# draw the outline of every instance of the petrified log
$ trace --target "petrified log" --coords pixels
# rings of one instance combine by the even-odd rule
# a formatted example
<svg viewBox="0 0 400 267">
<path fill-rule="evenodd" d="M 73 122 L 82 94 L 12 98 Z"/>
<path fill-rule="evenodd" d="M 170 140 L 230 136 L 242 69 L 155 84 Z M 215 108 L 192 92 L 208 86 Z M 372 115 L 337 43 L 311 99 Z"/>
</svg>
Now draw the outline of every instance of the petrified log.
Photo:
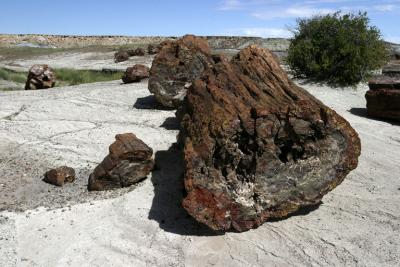
<svg viewBox="0 0 400 267">
<path fill-rule="evenodd" d="M 37 64 L 32 66 L 29 70 L 27 80 L 25 86 L 25 90 L 47 89 L 50 88 L 54 87 L 56 82 L 56 75 L 55 73 L 48 65 L 44 64 Z"/>
<path fill-rule="evenodd" d="M 195 78 L 199 77 L 203 71 L 209 67 L 211 63 L 211 52 L 206 39 L 192 35 L 188 35 L 176 41 L 166 41 L 162 43 L 160 52 L 156 55 L 151 68 L 148 88 L 150 92 L 154 94 L 157 101 L 166 107 L 179 107 L 185 97 L 187 89 Z"/>
<path fill-rule="evenodd" d="M 184 145 L 185 165 L 185 186 L 187 195 L 183 202 L 184 208 L 197 220 L 216 230 L 228 230 L 232 228 L 242 231 L 257 227 L 268 219 L 284 217 L 304 206 L 314 205 L 320 202 L 324 194 L 340 184 L 348 173 L 357 166 L 361 148 L 360 141 L 356 132 L 347 121 L 304 90 L 291 82 L 274 57 L 269 51 L 255 46 L 250 46 L 242 51 L 229 62 L 224 56 L 214 57 L 215 65 L 196 80 L 188 91 L 186 100 L 181 111 L 181 127 L 179 142 Z"/>
<path fill-rule="evenodd" d="M 367 103 L 367 111 L 369 116 L 386 119 L 399 120 L 400 122 L 400 78 L 395 76 L 391 77 L 387 76 L 379 76 L 369 82 L 369 86 L 370 90 L 365 95 Z"/>
<path fill-rule="evenodd" d="M 46 183 L 52 184 L 58 186 L 63 186 L 65 182 L 66 183 L 71 183 L 75 181 L 75 171 L 73 168 L 66 166 L 62 166 L 57 168 L 49 170 L 45 174 L 43 181 L 48 182 Z"/>
<path fill-rule="evenodd" d="M 88 187 L 89 190 L 107 190 L 130 186 L 145 178 L 150 172 L 154 166 L 154 162 L 152 158 L 153 151 L 141 140 L 131 133 L 125 133 L 116 135 L 116 140 L 109 148 L 109 153 L 99 165 L 95 168 L 93 173 L 89 176 Z"/>
<path fill-rule="evenodd" d="M 130 83 L 137 82 L 141 81 L 141 80 L 149 77 L 149 68 L 146 66 L 139 64 L 137 64 L 132 67 L 128 67 L 125 72 L 125 73 L 122 78 L 122 81 L 125 83 Z"/>
<path fill-rule="evenodd" d="M 119 51 L 114 54 L 114 59 L 115 63 L 119 63 L 120 62 L 126 61 L 128 60 L 130 56 L 128 52 L 126 51 Z"/>
<path fill-rule="evenodd" d="M 159 47 L 158 45 L 150 44 L 149 44 L 147 48 L 147 51 L 149 55 L 153 55 L 158 53 L 159 51 Z"/>
</svg>

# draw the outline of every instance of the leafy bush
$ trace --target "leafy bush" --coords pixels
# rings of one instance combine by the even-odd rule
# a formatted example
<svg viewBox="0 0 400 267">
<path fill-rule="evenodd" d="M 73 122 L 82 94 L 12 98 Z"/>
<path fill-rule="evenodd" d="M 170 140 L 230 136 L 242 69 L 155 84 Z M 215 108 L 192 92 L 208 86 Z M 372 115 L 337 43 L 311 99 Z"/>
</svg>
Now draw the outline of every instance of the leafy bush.
<svg viewBox="0 0 400 267">
<path fill-rule="evenodd" d="M 372 71 L 380 68 L 388 61 L 388 53 L 387 48 L 381 37 L 380 31 L 374 26 L 369 26 L 369 20 L 366 13 L 359 13 L 358 15 L 350 14 L 343 15 L 339 12 L 323 16 L 318 16 L 308 19 L 298 19 L 296 28 L 294 31 L 294 37 L 290 45 L 288 53 L 287 61 L 295 76 L 300 77 L 304 77 L 339 85 L 353 85 L 365 79 Z"/>
</svg>

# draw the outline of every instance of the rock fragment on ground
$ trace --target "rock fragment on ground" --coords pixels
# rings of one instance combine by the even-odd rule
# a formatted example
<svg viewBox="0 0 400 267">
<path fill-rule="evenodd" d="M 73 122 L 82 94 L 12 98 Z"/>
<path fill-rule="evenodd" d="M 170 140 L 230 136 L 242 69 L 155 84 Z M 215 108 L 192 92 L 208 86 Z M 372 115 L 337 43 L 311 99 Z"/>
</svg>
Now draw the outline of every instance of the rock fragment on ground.
<svg viewBox="0 0 400 267">
<path fill-rule="evenodd" d="M 215 230 L 232 230 L 243 231 L 257 227 L 269 219 L 284 217 L 296 211 L 301 207 L 315 205 L 320 202 L 323 196 L 342 182 L 346 175 L 357 166 L 361 148 L 360 141 L 356 132 L 347 121 L 304 90 L 291 82 L 270 51 L 251 45 L 243 50 L 229 62 L 224 56 L 214 57 L 216 64 L 195 81 L 188 91 L 186 101 L 182 108 L 182 119 L 179 140 L 184 146 L 185 168 L 185 186 L 187 195 L 183 202 L 183 206 L 191 216 Z"/>
<path fill-rule="evenodd" d="M 25 85 L 25 89 L 27 90 L 46 89 L 54 87 L 56 82 L 56 75 L 55 73 L 48 65 L 44 64 L 37 64 L 32 66 L 29 70 L 27 80 Z"/>
<path fill-rule="evenodd" d="M 71 183 L 75 181 L 75 171 L 73 168 L 66 166 L 63 166 L 50 170 L 46 172 L 43 180 L 48 183 L 51 184 L 58 186 L 62 186 L 66 183 Z"/>
<path fill-rule="evenodd" d="M 115 63 L 123 62 L 128 60 L 130 56 L 128 52 L 126 51 L 119 51 L 114 54 L 114 59 Z"/>
<path fill-rule="evenodd" d="M 150 172 L 153 168 L 154 162 L 152 158 L 153 150 L 142 141 L 136 137 L 133 133 L 117 134 L 116 136 L 116 140 L 109 148 L 109 154 L 104 159 L 101 164 L 96 167 L 89 178 L 88 189 L 92 191 L 108 190 L 130 186 L 144 179 Z"/>
<path fill-rule="evenodd" d="M 211 51 L 205 38 L 197 37 L 192 35 L 188 35 L 176 41 L 167 41 L 162 43 L 159 53 L 156 55 L 150 70 L 149 87 L 149 91 L 153 94 L 159 103 L 166 107 L 172 108 L 176 108 L 180 106 L 186 94 L 187 89 L 191 84 L 195 78 L 199 77 L 203 71 L 211 66 L 212 62 Z"/>
<path fill-rule="evenodd" d="M 137 64 L 135 65 L 127 68 L 124 75 L 123 75 L 122 79 L 124 83 L 128 83 L 139 82 L 144 79 L 149 77 L 149 69 L 148 67 L 141 64 Z"/>
<path fill-rule="evenodd" d="M 370 90 L 365 95 L 367 103 L 367 111 L 369 116 L 386 119 L 398 120 L 400 121 L 400 76 L 387 76 L 383 75 L 375 78 L 369 82 L 369 86 Z"/>
<path fill-rule="evenodd" d="M 147 52 L 149 55 L 153 55 L 158 53 L 159 52 L 159 48 L 158 46 L 153 44 L 149 44 L 147 48 Z"/>
</svg>

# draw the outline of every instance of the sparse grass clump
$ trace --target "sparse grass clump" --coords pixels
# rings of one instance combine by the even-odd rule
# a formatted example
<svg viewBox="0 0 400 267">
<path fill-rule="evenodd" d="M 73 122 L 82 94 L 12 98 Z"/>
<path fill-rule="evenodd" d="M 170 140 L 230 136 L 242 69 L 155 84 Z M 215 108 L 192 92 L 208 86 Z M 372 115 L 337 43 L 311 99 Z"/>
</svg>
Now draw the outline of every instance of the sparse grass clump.
<svg viewBox="0 0 400 267">
<path fill-rule="evenodd" d="M 52 69 L 55 71 L 57 78 L 56 87 L 62 86 L 77 85 L 87 83 L 100 82 L 116 80 L 120 80 L 124 72 L 120 71 L 114 72 L 111 73 L 93 70 L 81 70 L 62 68 L 57 69 Z M 18 72 L 4 68 L 0 68 L 0 80 L 10 81 L 24 84 L 27 79 L 27 72 Z"/>
<path fill-rule="evenodd" d="M 309 78 L 318 81 L 324 81 L 331 84 L 344 86 L 353 85 L 365 79 L 374 70 L 381 68 L 388 61 L 388 52 L 385 44 L 381 37 L 380 31 L 374 26 L 369 26 L 369 20 L 366 13 L 359 13 L 358 15 L 348 14 L 343 15 L 339 12 L 323 16 L 318 16 L 308 19 L 298 19 L 296 29 L 293 31 L 295 35 L 290 45 L 287 58 L 288 63 L 295 76 Z"/>
<path fill-rule="evenodd" d="M 12 81 L 18 83 L 25 83 L 27 78 L 27 73 L 22 72 L 18 72 L 14 71 L 8 69 L 0 68 L 0 79 L 8 81 Z"/>
<path fill-rule="evenodd" d="M 57 77 L 57 81 L 63 85 L 77 85 L 86 83 L 101 82 L 105 81 L 118 80 L 122 78 L 123 72 L 119 72 L 107 73 L 99 71 L 91 70 L 79 70 L 63 68 L 58 69 L 54 69 Z"/>
</svg>

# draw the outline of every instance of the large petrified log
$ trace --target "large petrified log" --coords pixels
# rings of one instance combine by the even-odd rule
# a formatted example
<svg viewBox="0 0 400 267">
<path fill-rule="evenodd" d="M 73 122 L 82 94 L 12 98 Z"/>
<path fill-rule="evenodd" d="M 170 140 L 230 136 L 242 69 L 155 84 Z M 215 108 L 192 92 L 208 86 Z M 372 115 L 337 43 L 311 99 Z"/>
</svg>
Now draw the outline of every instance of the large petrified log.
<svg viewBox="0 0 400 267">
<path fill-rule="evenodd" d="M 227 230 L 233 228 L 239 231 L 244 231 L 258 226 L 269 219 L 284 217 L 304 206 L 314 205 L 320 202 L 324 194 L 340 184 L 348 173 L 357 166 L 361 148 L 360 141 L 356 132 L 347 121 L 301 88 L 292 83 L 269 51 L 255 46 L 250 46 L 242 51 L 229 62 L 224 56 L 214 57 L 215 65 L 204 73 L 200 79 L 196 79 L 187 94 L 187 99 L 181 110 L 181 127 L 179 142 L 184 145 L 185 165 L 185 186 L 187 195 L 183 202 L 184 208 L 197 220 L 216 230 Z"/>
<path fill-rule="evenodd" d="M 367 103 L 367 111 L 369 116 L 387 119 L 398 120 L 400 121 L 400 77 L 394 76 L 391 77 L 387 76 L 379 76 L 369 82 L 369 86 L 370 90 L 365 95 Z"/>
<path fill-rule="evenodd" d="M 162 43 L 159 53 L 156 55 L 151 68 L 148 88 L 150 92 L 154 94 L 157 101 L 166 107 L 179 107 L 185 97 L 187 89 L 195 78 L 199 77 L 203 71 L 209 67 L 211 63 L 211 52 L 206 39 L 191 35 L 187 35 L 176 41 L 167 41 Z"/>
</svg>

